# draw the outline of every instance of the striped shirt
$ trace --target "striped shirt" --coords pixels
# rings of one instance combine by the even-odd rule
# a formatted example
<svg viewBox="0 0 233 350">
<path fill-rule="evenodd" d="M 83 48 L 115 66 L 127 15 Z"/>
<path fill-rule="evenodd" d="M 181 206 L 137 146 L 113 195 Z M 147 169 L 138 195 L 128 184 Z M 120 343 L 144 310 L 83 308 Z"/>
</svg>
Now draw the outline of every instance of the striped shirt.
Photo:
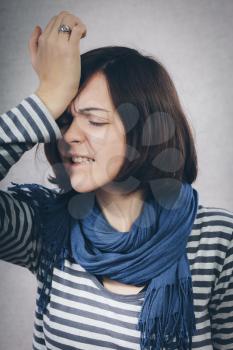
<svg viewBox="0 0 233 350">
<path fill-rule="evenodd" d="M 129 349 L 140 349 L 139 341 L 140 334 L 136 327 L 138 322 L 138 317 L 144 298 L 145 288 L 137 294 L 125 295 L 112 292 L 103 286 L 96 276 L 89 273 L 71 258 L 65 260 L 64 272 L 54 267 L 50 300 L 47 306 L 46 313 L 42 316 L 38 313 L 36 305 L 32 345 L 32 349 L 36 350 L 55 349 L 74 350 L 79 349 L 85 350 L 114 349 L 124 350 Z M 194 307 L 197 326 L 197 333 L 193 338 L 193 349 L 205 350 L 222 349 L 233 349 L 233 245 L 232 241 L 233 225 L 233 213 L 222 208 L 206 207 L 199 204 L 197 213 L 187 245 L 187 252 L 192 276 L 194 296 Z M 37 96 L 33 94 L 24 100 L 17 107 L 0 116 L 0 180 L 4 178 L 11 167 L 20 159 L 24 152 L 30 149 L 37 143 L 55 142 L 62 137 L 58 125 L 45 106 Z M 38 259 L 41 245 L 40 237 L 35 237 L 37 217 L 30 201 L 18 200 L 12 192 L 0 190 L 0 259 L 28 268 L 36 277 L 39 263 Z M 37 299 L 43 282 L 38 279 Z"/>
</svg>

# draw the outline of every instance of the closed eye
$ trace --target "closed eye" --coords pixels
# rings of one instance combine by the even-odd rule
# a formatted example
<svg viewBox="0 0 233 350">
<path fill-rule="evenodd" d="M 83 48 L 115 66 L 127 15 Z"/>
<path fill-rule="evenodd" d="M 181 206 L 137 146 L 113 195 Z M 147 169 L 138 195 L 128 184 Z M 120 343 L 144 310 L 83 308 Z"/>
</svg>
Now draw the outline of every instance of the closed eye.
<svg viewBox="0 0 233 350">
<path fill-rule="evenodd" d="M 108 124 L 106 123 L 98 123 L 91 121 L 89 121 L 90 124 L 98 127 L 102 126 Z"/>
<path fill-rule="evenodd" d="M 66 111 L 57 119 L 56 123 L 57 121 L 58 126 L 62 128 L 66 126 L 71 124 L 73 119 L 73 117 L 71 113 L 67 111 Z M 94 126 L 97 127 L 99 127 L 107 124 L 109 123 L 99 123 L 89 120 L 89 123 Z"/>
</svg>

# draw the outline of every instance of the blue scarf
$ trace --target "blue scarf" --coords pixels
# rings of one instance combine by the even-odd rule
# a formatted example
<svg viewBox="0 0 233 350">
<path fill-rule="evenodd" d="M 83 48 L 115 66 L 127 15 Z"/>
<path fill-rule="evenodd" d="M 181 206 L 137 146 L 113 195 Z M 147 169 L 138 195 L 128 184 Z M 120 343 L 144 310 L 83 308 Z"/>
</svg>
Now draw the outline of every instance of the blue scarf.
<svg viewBox="0 0 233 350">
<path fill-rule="evenodd" d="M 134 222 L 129 232 L 120 232 L 112 227 L 104 217 L 95 197 L 94 193 L 79 193 L 73 190 L 62 194 L 37 184 L 26 184 L 20 185 L 12 182 L 15 186 L 7 189 L 15 191 L 14 196 L 20 199 L 29 200 L 37 215 L 38 220 L 34 234 L 34 239 L 42 238 L 42 247 L 39 259 L 40 265 L 38 270 L 37 277 L 43 284 L 37 304 L 39 313 L 44 313 L 49 300 L 52 278 L 52 272 L 54 266 L 63 270 L 65 257 L 73 259 L 90 273 L 100 277 L 106 276 L 111 279 L 122 283 L 140 286 L 148 284 L 140 314 L 137 329 L 141 331 L 140 344 L 142 350 L 147 349 L 153 350 L 170 349 L 174 342 L 177 349 L 185 350 L 192 348 L 192 337 L 196 332 L 191 275 L 186 252 L 187 241 L 197 213 L 198 205 L 198 192 L 186 183 L 182 183 L 178 192 L 163 196 L 151 193 L 145 201 L 141 213 Z"/>
</svg>

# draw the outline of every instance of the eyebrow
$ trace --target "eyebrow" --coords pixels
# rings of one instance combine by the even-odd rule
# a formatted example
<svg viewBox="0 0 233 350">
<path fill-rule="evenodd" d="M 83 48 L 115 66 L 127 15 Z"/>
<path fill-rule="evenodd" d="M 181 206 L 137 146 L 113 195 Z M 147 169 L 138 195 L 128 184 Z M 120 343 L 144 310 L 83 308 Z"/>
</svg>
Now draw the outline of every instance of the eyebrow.
<svg viewBox="0 0 233 350">
<path fill-rule="evenodd" d="M 78 112 L 82 113 L 85 112 L 83 113 L 90 111 L 102 111 L 109 112 L 111 111 L 102 108 L 94 107 L 87 107 L 89 108 L 78 109 Z"/>
</svg>

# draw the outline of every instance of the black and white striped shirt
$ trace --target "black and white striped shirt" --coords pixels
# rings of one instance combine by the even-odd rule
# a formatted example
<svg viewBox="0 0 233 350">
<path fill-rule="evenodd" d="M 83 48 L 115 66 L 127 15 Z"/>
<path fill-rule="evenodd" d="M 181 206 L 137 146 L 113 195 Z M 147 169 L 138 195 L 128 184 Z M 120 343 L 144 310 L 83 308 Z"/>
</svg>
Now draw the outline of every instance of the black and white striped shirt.
<svg viewBox="0 0 233 350">
<path fill-rule="evenodd" d="M 54 268 L 50 298 L 45 315 L 40 316 L 36 306 L 32 346 L 34 350 L 56 349 L 73 350 L 80 349 L 85 350 L 140 349 L 139 342 L 140 335 L 136 327 L 145 292 L 145 288 L 137 294 L 129 295 L 114 293 L 104 287 L 97 278 L 89 273 L 73 260 L 66 259 L 64 271 Z M 208 350 L 219 349 L 224 350 L 233 349 L 233 247 L 232 239 L 233 229 L 233 213 L 224 209 L 199 205 L 197 215 L 187 245 L 187 250 L 192 276 L 194 295 L 194 305 L 197 324 L 197 334 L 193 338 L 193 349 Z M 37 143 L 55 142 L 62 136 L 59 127 L 47 109 L 37 96 L 33 94 L 24 100 L 15 108 L 0 116 L 0 180 L 4 178 L 11 167 L 18 161 L 25 151 L 29 150 Z M 38 259 L 41 246 L 40 237 L 35 237 L 37 217 L 29 201 L 18 200 L 10 191 L 0 190 L 0 259 L 25 267 L 37 277 Z M 38 280 L 37 299 L 42 283 Z"/>
</svg>

